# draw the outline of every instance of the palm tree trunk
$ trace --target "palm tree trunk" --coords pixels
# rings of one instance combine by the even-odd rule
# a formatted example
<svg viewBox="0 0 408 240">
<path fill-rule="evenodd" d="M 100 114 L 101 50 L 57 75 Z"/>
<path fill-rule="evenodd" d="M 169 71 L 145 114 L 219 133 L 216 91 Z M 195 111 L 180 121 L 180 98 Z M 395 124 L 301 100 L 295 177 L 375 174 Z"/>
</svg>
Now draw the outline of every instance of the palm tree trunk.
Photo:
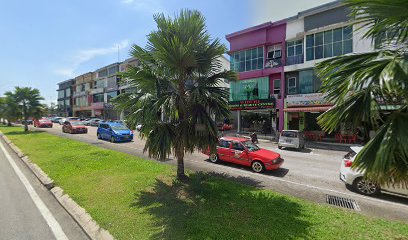
<svg viewBox="0 0 408 240">
<path fill-rule="evenodd" d="M 186 179 L 186 177 L 184 167 L 184 158 L 182 157 L 178 157 L 177 160 L 177 178 L 178 180 L 182 180 Z"/>
</svg>

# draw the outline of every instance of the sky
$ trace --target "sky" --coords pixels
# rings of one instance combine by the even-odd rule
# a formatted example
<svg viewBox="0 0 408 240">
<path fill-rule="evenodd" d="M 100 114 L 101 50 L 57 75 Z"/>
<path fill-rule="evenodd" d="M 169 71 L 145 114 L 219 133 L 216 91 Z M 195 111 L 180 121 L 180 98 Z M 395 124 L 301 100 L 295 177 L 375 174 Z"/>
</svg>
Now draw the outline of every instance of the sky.
<svg viewBox="0 0 408 240">
<path fill-rule="evenodd" d="M 129 49 L 134 44 L 145 46 L 147 34 L 156 28 L 153 18 L 153 13 L 163 13 L 172 17 L 182 9 L 193 9 L 198 10 L 205 16 L 208 32 L 215 38 L 219 38 L 229 47 L 228 43 L 225 39 L 225 35 L 265 22 L 278 20 L 295 15 L 299 12 L 332 1 L 327 0 L 204 0 L 77 0 L 0 0 L 1 7 L 0 22 L 0 73 L 0 97 L 6 91 L 14 90 L 14 86 L 38 88 L 45 99 L 45 103 L 56 102 L 57 94 L 57 83 L 118 61 L 118 48 L 120 62 L 129 57 Z"/>
</svg>

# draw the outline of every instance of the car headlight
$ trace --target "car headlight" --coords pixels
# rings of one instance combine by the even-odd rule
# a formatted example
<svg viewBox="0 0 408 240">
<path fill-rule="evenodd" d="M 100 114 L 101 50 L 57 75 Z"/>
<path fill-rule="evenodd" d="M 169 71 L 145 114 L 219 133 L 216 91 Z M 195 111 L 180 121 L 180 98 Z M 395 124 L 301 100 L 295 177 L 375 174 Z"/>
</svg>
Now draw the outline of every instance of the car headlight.
<svg viewBox="0 0 408 240">
<path fill-rule="evenodd" d="M 275 158 L 277 159 L 272 160 L 273 165 L 274 164 L 278 163 L 280 159 L 279 158 Z"/>
</svg>

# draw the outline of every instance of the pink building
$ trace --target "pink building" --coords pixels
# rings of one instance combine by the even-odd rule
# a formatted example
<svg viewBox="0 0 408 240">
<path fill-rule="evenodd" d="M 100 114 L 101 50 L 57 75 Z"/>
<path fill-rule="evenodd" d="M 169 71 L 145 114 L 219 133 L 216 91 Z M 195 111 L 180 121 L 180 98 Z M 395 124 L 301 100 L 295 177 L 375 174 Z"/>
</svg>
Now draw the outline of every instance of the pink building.
<svg viewBox="0 0 408 240">
<path fill-rule="evenodd" d="M 237 128 L 238 132 L 250 132 L 255 131 L 267 134 L 282 130 L 284 126 L 284 98 L 285 94 L 284 75 L 285 56 L 286 50 L 285 44 L 286 32 L 286 21 L 279 21 L 277 22 L 269 22 L 233 33 L 227 35 L 226 38 L 230 44 L 231 70 L 235 70 L 238 74 L 238 81 L 231 82 L 230 91 L 230 106 L 232 111 L 238 111 L 238 115 Z"/>
</svg>

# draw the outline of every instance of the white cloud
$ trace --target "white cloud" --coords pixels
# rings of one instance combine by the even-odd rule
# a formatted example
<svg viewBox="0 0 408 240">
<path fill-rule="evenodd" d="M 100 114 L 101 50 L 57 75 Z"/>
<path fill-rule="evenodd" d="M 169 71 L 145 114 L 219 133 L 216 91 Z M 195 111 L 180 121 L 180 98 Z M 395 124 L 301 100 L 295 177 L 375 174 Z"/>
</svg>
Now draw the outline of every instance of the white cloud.
<svg viewBox="0 0 408 240">
<path fill-rule="evenodd" d="M 135 9 L 139 11 L 151 13 L 160 13 L 165 12 L 164 7 L 160 0 L 121 0 L 121 4 L 131 6 Z"/>
<path fill-rule="evenodd" d="M 75 76 L 76 74 L 75 70 L 82 64 L 91 60 L 98 57 L 107 55 L 115 53 L 119 50 L 123 50 L 129 46 L 129 41 L 127 40 L 123 40 L 122 42 L 116 43 L 109 47 L 103 48 L 98 48 L 81 50 L 77 52 L 72 56 L 70 58 L 68 66 L 66 66 L 62 68 L 56 69 L 54 72 L 59 75 L 69 78 Z"/>
</svg>

